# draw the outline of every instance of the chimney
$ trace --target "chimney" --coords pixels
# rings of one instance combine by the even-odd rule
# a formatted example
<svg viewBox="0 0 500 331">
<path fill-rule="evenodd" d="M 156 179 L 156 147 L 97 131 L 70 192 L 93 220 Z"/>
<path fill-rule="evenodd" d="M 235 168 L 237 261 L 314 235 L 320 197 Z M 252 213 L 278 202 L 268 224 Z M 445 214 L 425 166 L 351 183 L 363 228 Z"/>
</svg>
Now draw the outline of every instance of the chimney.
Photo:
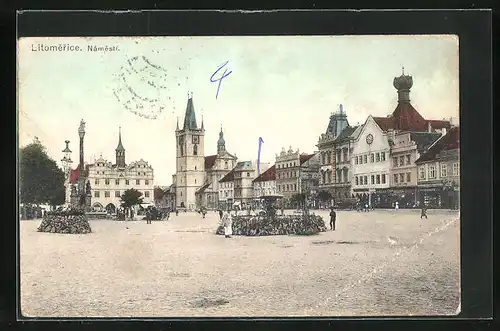
<svg viewBox="0 0 500 331">
<path fill-rule="evenodd" d="M 432 132 L 432 128 L 430 120 L 428 123 L 428 132 Z"/>
</svg>

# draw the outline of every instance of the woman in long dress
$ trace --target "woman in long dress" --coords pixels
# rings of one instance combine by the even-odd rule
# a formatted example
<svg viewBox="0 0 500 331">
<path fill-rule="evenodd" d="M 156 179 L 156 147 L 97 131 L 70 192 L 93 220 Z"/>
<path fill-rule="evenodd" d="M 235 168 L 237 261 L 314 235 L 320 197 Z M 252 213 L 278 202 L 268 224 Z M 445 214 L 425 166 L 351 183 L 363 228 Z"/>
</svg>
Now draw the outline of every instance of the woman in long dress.
<svg viewBox="0 0 500 331">
<path fill-rule="evenodd" d="M 232 232 L 232 218 L 229 211 L 225 211 L 223 216 L 222 219 L 222 223 L 224 227 L 224 230 L 225 238 L 231 238 Z"/>
</svg>

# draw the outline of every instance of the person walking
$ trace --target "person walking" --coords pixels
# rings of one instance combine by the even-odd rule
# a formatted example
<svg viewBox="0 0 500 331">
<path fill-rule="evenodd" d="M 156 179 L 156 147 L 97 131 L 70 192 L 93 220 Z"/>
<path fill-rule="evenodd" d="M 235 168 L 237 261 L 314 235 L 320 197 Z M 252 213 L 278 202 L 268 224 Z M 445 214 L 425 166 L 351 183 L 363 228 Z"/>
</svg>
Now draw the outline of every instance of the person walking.
<svg viewBox="0 0 500 331">
<path fill-rule="evenodd" d="M 399 204 L 396 200 L 395 205 L 395 210 L 396 212 L 399 208 Z"/>
<path fill-rule="evenodd" d="M 424 205 L 423 207 L 422 205 L 420 218 L 422 219 L 424 217 L 427 219 L 428 218 L 426 213 L 427 209 Z"/>
<path fill-rule="evenodd" d="M 330 217 L 330 226 L 332 231 L 335 231 L 336 214 L 336 213 L 333 207 L 331 208 Z"/>
<path fill-rule="evenodd" d="M 176 214 L 177 217 L 179 214 L 179 212 L 177 208 L 175 212 Z"/>
<path fill-rule="evenodd" d="M 223 217 L 223 213 L 222 209 L 219 209 L 218 211 L 220 219 L 221 221 Z"/>
<path fill-rule="evenodd" d="M 229 210 L 223 214 L 222 220 L 222 224 L 224 227 L 224 232 L 225 238 L 231 238 L 232 232 L 232 218 L 230 212 L 230 210 Z"/>
</svg>

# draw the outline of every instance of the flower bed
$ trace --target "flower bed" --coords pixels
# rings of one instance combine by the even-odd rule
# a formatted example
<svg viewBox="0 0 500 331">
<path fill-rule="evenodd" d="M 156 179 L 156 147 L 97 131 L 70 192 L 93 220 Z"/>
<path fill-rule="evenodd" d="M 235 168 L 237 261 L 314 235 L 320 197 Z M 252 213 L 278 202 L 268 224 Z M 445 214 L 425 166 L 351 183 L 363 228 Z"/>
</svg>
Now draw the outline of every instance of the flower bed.
<svg viewBox="0 0 500 331">
<path fill-rule="evenodd" d="M 268 217 L 264 216 L 232 216 L 232 231 L 234 235 L 255 236 L 282 235 L 311 235 L 326 231 L 326 226 L 322 217 L 314 215 L 289 215 L 285 216 Z M 215 233 L 219 235 L 224 235 L 224 228 L 221 224 Z"/>
<path fill-rule="evenodd" d="M 74 234 L 85 234 L 91 232 L 91 228 L 84 211 L 72 209 L 74 210 L 51 212 L 46 213 L 38 229 L 39 232 L 61 233 Z"/>
</svg>

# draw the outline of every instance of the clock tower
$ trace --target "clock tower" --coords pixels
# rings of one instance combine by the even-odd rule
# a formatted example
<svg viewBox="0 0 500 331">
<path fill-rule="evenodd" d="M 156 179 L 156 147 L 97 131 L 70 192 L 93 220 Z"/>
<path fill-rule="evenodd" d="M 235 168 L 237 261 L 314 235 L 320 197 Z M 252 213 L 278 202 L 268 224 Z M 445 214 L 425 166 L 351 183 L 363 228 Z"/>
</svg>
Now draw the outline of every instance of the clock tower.
<svg viewBox="0 0 500 331">
<path fill-rule="evenodd" d="M 193 211 L 196 207 L 196 191 L 204 184 L 205 180 L 204 136 L 205 132 L 204 128 L 203 119 L 199 129 L 197 125 L 192 95 L 192 92 L 188 97 L 183 126 L 180 130 L 177 122 L 176 137 L 176 208 L 186 208 Z"/>
</svg>

